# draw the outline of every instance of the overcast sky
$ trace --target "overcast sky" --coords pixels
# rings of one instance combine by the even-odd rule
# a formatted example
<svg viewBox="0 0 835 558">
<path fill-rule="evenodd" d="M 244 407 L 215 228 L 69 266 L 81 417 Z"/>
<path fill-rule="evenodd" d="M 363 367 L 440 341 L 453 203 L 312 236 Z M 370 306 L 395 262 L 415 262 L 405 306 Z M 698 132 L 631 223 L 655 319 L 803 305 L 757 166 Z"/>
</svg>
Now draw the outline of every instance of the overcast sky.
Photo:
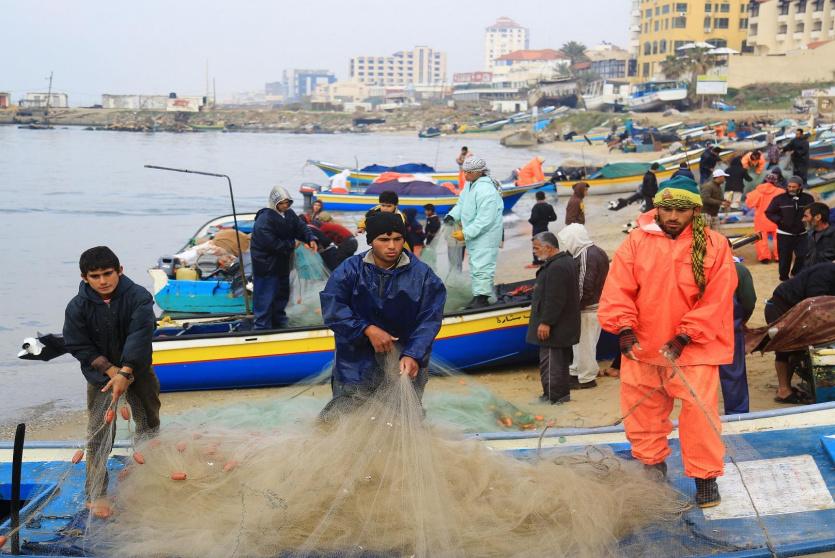
<svg viewBox="0 0 835 558">
<path fill-rule="evenodd" d="M 449 73 L 483 69 L 484 28 L 501 16 L 508 16 L 530 29 L 531 48 L 559 48 L 565 41 L 576 40 L 591 46 L 604 40 L 627 47 L 630 0 L 332 0 L 222 0 L 142 0 L 130 3 L 122 1 L 20 0 L 2 3 L 0 43 L 0 91 L 12 91 L 15 101 L 27 91 L 46 90 L 49 71 L 55 71 L 53 89 L 69 93 L 71 105 L 98 103 L 102 93 L 201 94 L 205 91 L 207 59 L 210 75 L 216 79 L 219 100 L 241 91 L 262 91 L 266 81 L 279 81 L 283 68 L 324 68 L 334 71 L 341 80 L 347 78 L 349 58 L 356 55 L 386 55 L 422 44 L 447 52 Z"/>
</svg>

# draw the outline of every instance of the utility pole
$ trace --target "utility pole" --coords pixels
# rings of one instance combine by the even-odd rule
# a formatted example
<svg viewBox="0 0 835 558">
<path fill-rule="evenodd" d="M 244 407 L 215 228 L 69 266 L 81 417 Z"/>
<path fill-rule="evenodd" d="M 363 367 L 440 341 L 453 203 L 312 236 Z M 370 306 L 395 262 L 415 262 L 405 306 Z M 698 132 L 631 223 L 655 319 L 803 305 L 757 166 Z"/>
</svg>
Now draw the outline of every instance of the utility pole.
<svg viewBox="0 0 835 558">
<path fill-rule="evenodd" d="M 51 98 L 51 94 L 53 78 L 53 71 L 50 72 L 49 80 L 48 93 L 46 103 L 45 116 L 46 126 L 49 127 L 49 110 Z"/>
<path fill-rule="evenodd" d="M 214 111 L 216 108 L 216 82 L 215 78 L 212 78 L 212 107 Z"/>
</svg>

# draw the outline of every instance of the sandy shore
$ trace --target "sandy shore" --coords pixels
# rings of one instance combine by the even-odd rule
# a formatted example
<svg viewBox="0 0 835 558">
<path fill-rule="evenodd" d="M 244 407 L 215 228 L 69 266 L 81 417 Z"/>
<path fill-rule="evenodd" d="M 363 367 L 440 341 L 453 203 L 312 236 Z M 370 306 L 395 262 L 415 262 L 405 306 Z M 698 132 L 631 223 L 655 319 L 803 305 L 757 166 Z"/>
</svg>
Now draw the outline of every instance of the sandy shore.
<svg viewBox="0 0 835 558">
<path fill-rule="evenodd" d="M 488 389 L 496 396 L 532 413 L 554 420 L 558 426 L 599 426 L 612 424 L 620 417 L 618 400 L 619 380 L 601 377 L 598 388 L 572 392 L 572 403 L 557 407 L 539 404 L 537 397 L 541 392 L 536 365 L 476 373 L 455 377 L 433 377 L 427 388 L 427 397 L 443 394 L 466 393 L 470 388 L 479 387 Z M 192 412 L 235 405 L 281 403 L 302 391 L 299 387 L 162 394 L 164 423 L 176 420 Z M 530 225 L 526 222 L 530 204 L 523 202 L 507 226 L 507 240 L 500 255 L 498 279 L 503 283 L 531 278 L 534 271 L 523 268 L 530 260 Z M 620 212 L 612 212 L 604 209 L 611 196 L 594 196 L 586 201 L 587 225 L 596 243 L 611 255 L 623 240 L 622 225 L 636 216 L 636 210 L 629 208 Z M 752 412 L 780 406 L 772 401 L 776 384 L 772 356 L 749 355 L 747 359 Z M 87 417 L 83 411 L 30 422 L 28 432 L 29 439 L 83 439 Z M 763 324 L 763 304 L 778 283 L 776 265 L 757 264 L 752 245 L 738 251 L 752 272 L 758 296 L 757 308 L 751 321 L 752 327 Z M 323 406 L 329 396 L 329 385 L 308 388 L 301 397 L 318 399 Z M 551 229 L 557 231 L 564 221 L 565 202 L 561 199 L 557 205 L 558 223 Z M 0 439 L 8 439 L 11 434 L 11 425 L 0 429 Z M 602 361 L 601 366 L 605 368 L 609 364 Z"/>
</svg>

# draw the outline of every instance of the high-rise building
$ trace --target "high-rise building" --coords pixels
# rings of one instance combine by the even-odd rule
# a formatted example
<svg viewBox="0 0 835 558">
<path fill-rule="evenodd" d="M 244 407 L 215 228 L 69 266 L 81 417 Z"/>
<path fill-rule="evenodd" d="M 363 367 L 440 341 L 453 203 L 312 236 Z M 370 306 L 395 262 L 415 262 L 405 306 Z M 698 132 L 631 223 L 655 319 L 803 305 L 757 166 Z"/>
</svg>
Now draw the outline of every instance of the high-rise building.
<svg viewBox="0 0 835 558">
<path fill-rule="evenodd" d="M 748 35 L 749 17 L 749 0 L 688 0 L 684 1 L 652 0 L 641 0 L 639 5 L 641 10 L 637 67 L 635 79 L 639 81 L 647 81 L 662 76 L 661 64 L 668 56 L 682 54 L 676 49 L 688 43 L 708 43 L 715 47 L 727 47 L 738 51 L 749 50 L 746 41 Z"/>
<path fill-rule="evenodd" d="M 426 46 L 417 46 L 409 51 L 399 51 L 390 56 L 359 56 L 350 59 L 350 76 L 353 80 L 369 85 L 394 86 L 400 86 L 412 84 L 421 85 L 445 83 L 446 77 L 446 54 Z"/>
<path fill-rule="evenodd" d="M 748 42 L 755 54 L 766 55 L 780 55 L 795 50 L 808 48 L 816 43 L 835 39 L 835 2 L 829 0 L 754 0 L 749 11 Z"/>
<path fill-rule="evenodd" d="M 529 50 L 529 30 L 507 17 L 500 17 L 495 23 L 486 28 L 484 49 L 485 71 L 492 71 L 494 67 L 494 63 L 497 58 L 512 52 L 525 50 Z"/>
</svg>

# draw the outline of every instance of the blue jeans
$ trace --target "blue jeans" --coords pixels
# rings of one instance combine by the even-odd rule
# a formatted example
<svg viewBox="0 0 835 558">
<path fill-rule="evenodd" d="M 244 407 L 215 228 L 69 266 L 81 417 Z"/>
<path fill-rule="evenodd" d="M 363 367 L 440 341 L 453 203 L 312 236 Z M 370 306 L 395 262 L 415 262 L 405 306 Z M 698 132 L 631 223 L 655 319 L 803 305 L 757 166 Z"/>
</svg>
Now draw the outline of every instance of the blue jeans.
<svg viewBox="0 0 835 558">
<path fill-rule="evenodd" d="M 254 329 L 272 329 L 283 328 L 287 326 L 287 318 L 285 310 L 289 300 L 290 290 L 289 275 L 271 275 L 265 276 L 253 275 L 254 290 L 253 295 Z"/>
</svg>

